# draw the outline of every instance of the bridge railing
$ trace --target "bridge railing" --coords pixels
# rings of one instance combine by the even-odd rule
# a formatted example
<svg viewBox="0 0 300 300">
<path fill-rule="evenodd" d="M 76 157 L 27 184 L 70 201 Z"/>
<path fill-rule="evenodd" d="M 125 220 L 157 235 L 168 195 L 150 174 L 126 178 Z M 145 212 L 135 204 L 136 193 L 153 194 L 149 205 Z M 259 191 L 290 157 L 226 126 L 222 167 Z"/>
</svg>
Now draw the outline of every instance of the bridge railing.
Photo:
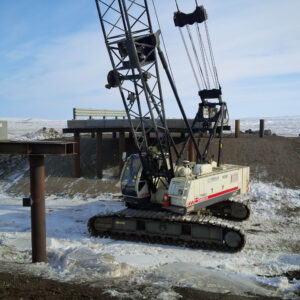
<svg viewBox="0 0 300 300">
<path fill-rule="evenodd" d="M 116 119 L 121 118 L 125 119 L 127 116 L 125 111 L 117 110 L 107 110 L 91 109 L 73 108 L 73 120 L 77 120 L 79 116 L 80 117 L 87 117 L 90 119 L 92 119 L 96 117 L 101 117 L 104 119 L 106 119 L 108 117 L 113 117 Z"/>
</svg>

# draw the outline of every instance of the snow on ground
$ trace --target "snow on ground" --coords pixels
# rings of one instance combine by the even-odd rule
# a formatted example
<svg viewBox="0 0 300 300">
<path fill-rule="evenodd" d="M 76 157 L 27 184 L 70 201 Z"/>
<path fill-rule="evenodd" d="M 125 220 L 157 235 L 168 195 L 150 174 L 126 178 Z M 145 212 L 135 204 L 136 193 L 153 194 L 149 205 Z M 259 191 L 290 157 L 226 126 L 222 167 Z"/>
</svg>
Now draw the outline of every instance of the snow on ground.
<svg viewBox="0 0 300 300">
<path fill-rule="evenodd" d="M 62 128 L 67 128 L 67 120 L 57 120 L 35 119 L 30 118 L 26 119 L 10 118 L 0 118 L 0 120 L 8 120 L 8 135 L 9 139 L 18 140 L 27 140 L 44 139 L 56 137 L 57 138 L 61 137 L 62 132 Z M 283 136 L 292 137 L 299 136 L 300 132 L 300 116 L 290 116 L 288 117 L 281 117 L 265 118 L 265 129 L 271 129 L 272 133 Z M 254 131 L 259 130 L 259 118 L 245 118 L 241 120 L 241 130 L 244 131 L 250 129 Z M 231 127 L 234 128 L 234 118 L 230 122 Z M 53 128 L 53 130 L 49 129 Z"/>
<path fill-rule="evenodd" d="M 261 119 L 265 119 L 265 129 L 270 129 L 274 133 L 281 136 L 292 137 L 299 136 L 300 132 L 300 116 L 285 116 L 281 117 L 266 117 Z M 246 130 L 250 129 L 254 131 L 259 131 L 259 118 L 241 118 L 240 121 L 240 127 L 241 131 L 245 132 Z M 230 125 L 234 130 L 235 126 L 235 120 L 231 118 Z"/>
<path fill-rule="evenodd" d="M 20 118 L 0 118 L 0 120 L 7 120 L 8 124 L 8 138 L 12 140 L 39 140 L 53 138 L 60 138 L 62 135 L 62 128 L 67 128 L 67 120 L 54 120 L 40 119 L 28 118 L 24 119 Z"/>
<path fill-rule="evenodd" d="M 25 172 L 12 174 L 11 178 L 0 182 L 0 258 L 1 268 L 16 269 L 32 274 L 65 281 L 89 282 L 93 285 L 103 286 L 104 281 L 107 285 L 107 293 L 111 295 L 124 296 L 139 299 L 141 295 L 133 293 L 132 284 L 143 284 L 149 287 L 149 299 L 175 299 L 179 296 L 172 290 L 172 286 L 186 286 L 213 292 L 232 293 L 246 295 L 253 294 L 297 298 L 293 292 L 300 289 L 300 280 L 289 281 L 283 274 L 288 271 L 300 270 L 300 190 L 281 189 L 272 185 L 253 181 L 248 197 L 251 202 L 251 217 L 242 225 L 247 241 L 245 248 L 240 253 L 232 254 L 210 251 L 186 249 L 180 247 L 119 241 L 109 239 L 91 238 L 87 230 L 87 222 L 90 217 L 100 212 L 112 212 L 123 208 L 123 204 L 113 200 L 112 195 L 100 195 L 96 198 L 78 194 L 72 198 L 52 195 L 46 199 L 47 209 L 47 264 L 31 264 L 30 209 L 21 207 L 22 196 L 9 195 L 5 192 L 11 183 Z M 60 121 L 33 119 L 8 119 L 8 131 L 10 139 L 42 139 L 56 136 L 55 130 L 61 135 L 61 129 L 67 126 L 66 121 Z M 266 128 L 279 135 L 298 136 L 300 127 L 300 116 L 285 118 L 266 118 Z M 241 130 L 258 130 L 258 119 L 243 119 L 241 123 Z"/>
<path fill-rule="evenodd" d="M 233 254 L 211 251 L 187 249 L 180 247 L 122 241 L 100 238 L 91 238 L 87 230 L 87 222 L 90 217 L 98 213 L 112 212 L 123 208 L 123 203 L 113 200 L 112 195 L 102 195 L 94 199 L 86 195 L 77 195 L 72 198 L 53 196 L 47 197 L 47 248 L 48 264 L 31 264 L 30 222 L 30 209 L 21 207 L 21 199 L 3 192 L 0 196 L 0 262 L 11 262 L 10 268 L 16 264 L 24 271 L 49 278 L 67 281 L 71 280 L 89 282 L 95 286 L 103 285 L 103 281 L 113 278 L 115 286 L 107 288 L 107 294 L 118 295 L 132 293 L 132 284 L 144 284 L 152 288 L 153 299 L 159 296 L 163 299 L 176 299 L 172 286 L 186 286 L 213 292 L 232 293 L 246 295 L 252 294 L 297 298 L 293 292 L 300 289 L 300 280 L 289 281 L 283 274 L 288 271 L 300 269 L 300 222 L 299 218 L 300 204 L 300 190 L 282 189 L 269 184 L 253 182 L 248 197 L 251 201 L 251 219 L 243 223 L 243 229 L 247 237 L 246 247 L 241 252 Z M 119 291 L 123 283 L 123 290 Z M 161 290 L 158 296 L 157 289 Z"/>
</svg>

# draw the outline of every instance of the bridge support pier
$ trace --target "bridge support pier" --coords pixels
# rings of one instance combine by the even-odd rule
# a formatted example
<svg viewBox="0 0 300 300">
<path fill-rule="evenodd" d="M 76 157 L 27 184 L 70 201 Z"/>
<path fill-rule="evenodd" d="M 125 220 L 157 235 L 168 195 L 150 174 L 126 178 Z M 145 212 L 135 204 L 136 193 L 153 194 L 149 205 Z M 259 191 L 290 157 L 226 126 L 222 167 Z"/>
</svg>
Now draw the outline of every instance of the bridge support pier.
<svg viewBox="0 0 300 300">
<path fill-rule="evenodd" d="M 74 142 L 76 143 L 75 146 L 75 150 L 76 154 L 74 156 L 74 175 L 76 178 L 80 178 L 80 133 L 79 131 L 75 131 L 74 134 Z"/>
<path fill-rule="evenodd" d="M 119 134 L 119 173 L 120 175 L 124 164 L 123 157 L 122 159 L 123 152 L 126 152 L 125 139 L 125 133 L 124 131 L 120 131 Z"/>
<path fill-rule="evenodd" d="M 97 145 L 96 150 L 97 154 L 96 155 L 97 175 L 98 179 L 102 179 L 103 177 L 103 138 L 102 131 L 97 131 Z"/>
</svg>

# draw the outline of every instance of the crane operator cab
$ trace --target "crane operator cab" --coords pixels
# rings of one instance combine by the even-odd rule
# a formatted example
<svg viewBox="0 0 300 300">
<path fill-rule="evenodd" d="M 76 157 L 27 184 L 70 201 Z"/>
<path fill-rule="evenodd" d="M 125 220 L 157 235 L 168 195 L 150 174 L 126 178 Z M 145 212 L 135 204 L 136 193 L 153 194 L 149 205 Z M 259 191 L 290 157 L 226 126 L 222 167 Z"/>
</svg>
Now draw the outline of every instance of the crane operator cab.
<svg viewBox="0 0 300 300">
<path fill-rule="evenodd" d="M 140 158 L 138 154 L 133 154 L 128 157 L 123 168 L 120 179 L 121 183 L 121 191 L 125 202 L 127 207 L 134 208 L 142 208 L 147 206 L 150 204 L 151 194 L 150 194 L 147 182 L 143 175 L 143 169 L 142 164 Z"/>
</svg>

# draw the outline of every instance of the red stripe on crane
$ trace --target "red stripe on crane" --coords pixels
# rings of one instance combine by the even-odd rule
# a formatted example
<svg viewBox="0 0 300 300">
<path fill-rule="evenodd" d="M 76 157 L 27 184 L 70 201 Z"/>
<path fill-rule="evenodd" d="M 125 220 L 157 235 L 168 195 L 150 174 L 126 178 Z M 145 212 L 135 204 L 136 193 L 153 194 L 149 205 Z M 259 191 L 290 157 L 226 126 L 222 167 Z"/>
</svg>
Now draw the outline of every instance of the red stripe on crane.
<svg viewBox="0 0 300 300">
<path fill-rule="evenodd" d="M 194 198 L 194 201 L 189 202 L 188 205 L 189 206 L 191 206 L 201 202 L 204 202 L 215 197 L 217 197 L 234 191 L 238 190 L 238 187 L 234 187 L 234 188 L 229 189 L 210 195 L 206 196 L 200 199 L 197 197 Z"/>
<path fill-rule="evenodd" d="M 208 198 L 209 199 L 220 196 L 224 194 L 232 192 L 238 190 L 238 187 L 235 187 L 215 194 L 209 195 Z"/>
</svg>

